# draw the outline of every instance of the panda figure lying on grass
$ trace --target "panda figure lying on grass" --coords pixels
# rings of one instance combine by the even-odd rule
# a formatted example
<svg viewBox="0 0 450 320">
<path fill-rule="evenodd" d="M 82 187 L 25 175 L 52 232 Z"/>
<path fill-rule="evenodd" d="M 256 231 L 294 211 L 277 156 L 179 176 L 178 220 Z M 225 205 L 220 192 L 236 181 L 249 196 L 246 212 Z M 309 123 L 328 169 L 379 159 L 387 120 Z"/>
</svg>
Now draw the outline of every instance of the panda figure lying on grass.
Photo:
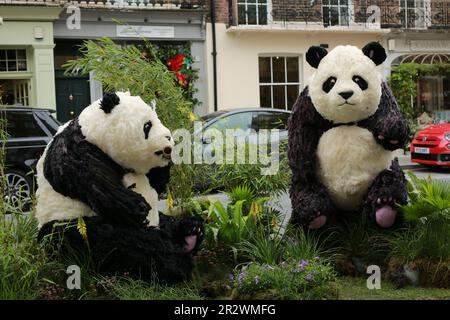
<svg viewBox="0 0 450 320">
<path fill-rule="evenodd" d="M 39 240 L 51 238 L 54 244 L 62 243 L 79 252 L 88 251 L 98 270 L 104 274 L 127 273 L 133 276 L 148 280 L 156 275 L 161 282 L 173 283 L 189 279 L 193 265 L 192 260 L 203 237 L 203 223 L 191 218 L 180 220 L 157 213 L 158 194 L 164 191 L 169 179 L 171 154 L 174 143 L 170 132 L 157 117 L 154 104 L 148 105 L 138 96 L 118 92 L 109 93 L 83 110 L 79 116 L 61 127 L 37 164 L 37 180 L 38 184 L 36 214 L 39 224 Z M 88 232 L 83 235 L 77 228 L 81 216 Z"/>
<path fill-rule="evenodd" d="M 339 46 L 328 53 L 323 47 L 311 46 L 306 55 L 306 60 L 316 71 L 294 105 L 288 127 L 289 133 L 288 150 L 289 164 L 293 173 L 290 194 L 293 209 L 292 222 L 313 229 L 319 228 L 326 224 L 336 211 L 349 212 L 359 212 L 383 228 L 390 228 L 399 220 L 395 204 L 406 204 L 407 200 L 406 180 L 397 159 L 393 159 L 393 151 L 402 147 L 407 139 L 409 129 L 388 86 L 382 80 L 376 69 L 386 58 L 385 50 L 379 43 L 371 42 L 362 49 L 352 46 Z"/>
</svg>

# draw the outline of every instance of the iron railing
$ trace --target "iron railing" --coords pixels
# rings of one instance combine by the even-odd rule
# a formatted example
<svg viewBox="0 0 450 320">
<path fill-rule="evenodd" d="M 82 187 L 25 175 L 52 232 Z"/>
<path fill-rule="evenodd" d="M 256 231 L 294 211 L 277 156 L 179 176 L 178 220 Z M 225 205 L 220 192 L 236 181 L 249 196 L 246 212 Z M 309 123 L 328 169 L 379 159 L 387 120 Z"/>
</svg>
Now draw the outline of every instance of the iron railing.
<svg viewBox="0 0 450 320">
<path fill-rule="evenodd" d="M 403 28 L 410 29 L 424 29 L 428 28 L 441 29 L 450 29 L 450 0 L 444 1 L 383 0 L 272 0 L 229 0 L 233 2 L 230 18 L 230 25 L 281 25 L 287 27 L 291 25 L 297 25 L 331 27 Z"/>
</svg>

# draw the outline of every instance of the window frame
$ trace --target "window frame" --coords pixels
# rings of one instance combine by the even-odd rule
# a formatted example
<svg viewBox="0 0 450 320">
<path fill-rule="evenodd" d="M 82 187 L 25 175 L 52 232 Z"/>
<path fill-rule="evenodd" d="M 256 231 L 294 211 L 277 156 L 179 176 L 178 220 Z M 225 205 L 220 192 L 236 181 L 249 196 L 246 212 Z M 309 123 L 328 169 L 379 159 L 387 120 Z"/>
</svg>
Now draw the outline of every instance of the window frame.
<svg viewBox="0 0 450 320">
<path fill-rule="evenodd" d="M 1 47 L 0 51 L 3 51 L 5 55 L 5 59 L 0 59 L 0 62 L 4 62 L 5 64 L 5 70 L 0 70 L 0 74 L 5 73 L 20 73 L 29 72 L 29 60 L 28 53 L 26 48 L 9 48 Z M 8 66 L 8 62 L 9 62 L 12 61 L 16 63 L 16 67 L 15 70 L 9 70 Z M 11 59 L 11 61 L 8 57 L 8 51 L 12 50 L 16 51 L 15 52 L 15 59 Z M 18 51 L 23 51 L 25 54 L 25 59 L 19 59 L 18 56 Z M 23 70 L 19 70 L 19 62 L 25 62 L 25 69 Z"/>
<path fill-rule="evenodd" d="M 335 27 L 339 28 L 340 27 L 349 27 L 351 26 L 353 21 L 354 21 L 354 13 L 353 0 L 347 0 L 347 5 L 341 5 L 341 0 L 337 0 L 337 4 L 331 4 L 331 0 L 328 0 L 328 4 L 324 4 L 324 2 L 323 1 L 321 6 L 322 10 L 322 22 L 324 27 L 331 28 Z M 338 17 L 339 23 L 336 25 L 331 25 L 330 23 L 326 24 L 325 21 L 324 9 L 325 7 L 329 9 L 329 12 L 331 12 L 331 8 L 336 8 L 337 6 L 338 12 Z M 347 19 L 348 23 L 346 24 L 342 24 L 342 21 L 341 8 L 347 8 Z M 330 20 L 330 15 L 327 16 L 328 20 Z"/>
<path fill-rule="evenodd" d="M 272 5 L 271 0 L 253 0 L 256 2 L 249 2 L 249 0 L 237 0 L 236 2 L 237 24 L 239 25 L 268 25 L 272 23 L 271 15 L 271 11 Z M 251 23 L 249 24 L 248 19 L 248 14 L 249 6 L 254 6 L 255 8 L 255 12 L 256 22 L 255 24 Z M 266 8 L 266 23 L 262 24 L 259 21 L 259 7 L 261 6 L 265 6 Z M 245 23 L 239 23 L 239 7 L 242 5 L 246 6 L 245 7 L 245 13 L 244 11 L 245 19 Z M 265 3 L 261 2 L 265 1 Z"/>
<path fill-rule="evenodd" d="M 408 6 L 408 1 L 412 0 L 399 0 L 399 9 L 400 17 L 402 16 L 402 12 L 404 12 L 403 17 L 404 20 L 401 27 L 408 29 L 426 29 L 430 23 L 426 17 L 430 17 L 431 13 L 431 5 L 430 0 L 414 0 L 414 5 L 412 8 Z M 414 15 L 417 9 L 419 9 L 423 12 L 422 16 L 423 20 L 422 22 L 414 20 L 413 25 L 409 25 L 408 12 L 414 11 Z M 418 3 L 423 4 L 418 8 Z"/>
<path fill-rule="evenodd" d="M 258 86 L 259 90 L 262 86 L 270 86 L 271 98 L 271 102 L 270 107 L 266 107 L 268 108 L 282 110 L 289 110 L 288 101 L 287 86 L 292 85 L 298 85 L 298 95 L 301 91 L 302 79 L 302 64 L 303 62 L 301 54 L 294 54 L 282 53 L 280 54 L 262 54 L 258 55 Z M 275 57 L 284 58 L 284 66 L 285 82 L 273 82 L 274 77 L 273 72 L 273 58 L 277 58 Z M 288 75 L 287 70 L 287 58 L 291 58 L 293 57 L 298 59 L 298 82 L 288 82 L 287 79 Z M 270 58 L 270 82 L 260 82 L 259 58 Z M 274 99 L 273 88 L 278 85 L 283 85 L 285 89 L 285 105 L 284 109 L 274 107 Z M 262 108 L 261 99 L 261 95 L 259 92 L 259 104 Z"/>
</svg>

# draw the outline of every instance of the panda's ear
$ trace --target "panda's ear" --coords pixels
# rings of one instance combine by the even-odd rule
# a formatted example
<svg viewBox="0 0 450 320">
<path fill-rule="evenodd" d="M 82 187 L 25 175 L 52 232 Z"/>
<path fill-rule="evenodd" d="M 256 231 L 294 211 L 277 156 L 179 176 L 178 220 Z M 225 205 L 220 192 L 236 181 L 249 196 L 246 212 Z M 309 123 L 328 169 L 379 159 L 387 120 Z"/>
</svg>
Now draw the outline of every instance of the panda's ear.
<svg viewBox="0 0 450 320">
<path fill-rule="evenodd" d="M 107 92 L 109 93 L 105 93 L 101 101 L 100 102 L 101 109 L 106 113 L 110 113 L 114 107 L 120 103 L 120 99 L 118 95 L 114 92 Z"/>
<path fill-rule="evenodd" d="M 149 105 L 150 106 L 152 110 L 156 112 L 156 100 L 152 100 Z"/>
<path fill-rule="evenodd" d="M 387 57 L 385 49 L 383 47 L 379 42 L 371 42 L 362 48 L 363 53 L 373 61 L 377 66 L 383 63 Z"/>
<path fill-rule="evenodd" d="M 317 68 L 320 62 L 328 53 L 326 49 L 320 46 L 311 46 L 308 50 L 306 54 L 306 59 L 309 64 L 314 68 Z"/>
</svg>

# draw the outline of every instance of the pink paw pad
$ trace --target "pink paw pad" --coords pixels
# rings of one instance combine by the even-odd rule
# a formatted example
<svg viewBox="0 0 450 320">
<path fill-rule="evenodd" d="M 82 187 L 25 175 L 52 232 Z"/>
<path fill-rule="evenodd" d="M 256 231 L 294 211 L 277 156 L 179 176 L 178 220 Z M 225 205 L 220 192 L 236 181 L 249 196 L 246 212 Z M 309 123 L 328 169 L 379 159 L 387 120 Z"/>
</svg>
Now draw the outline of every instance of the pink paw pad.
<svg viewBox="0 0 450 320">
<path fill-rule="evenodd" d="M 185 237 L 185 249 L 188 251 L 192 251 L 194 249 L 197 242 L 197 235 L 190 235 Z"/>
<path fill-rule="evenodd" d="M 376 217 L 376 221 L 379 226 L 383 228 L 388 228 L 392 226 L 394 224 L 396 217 L 397 212 L 390 206 L 386 205 L 376 210 L 375 217 Z"/>
<path fill-rule="evenodd" d="M 309 224 L 309 228 L 312 229 L 318 229 L 322 227 L 326 223 L 327 219 L 327 217 L 323 215 L 322 215 L 313 219 Z"/>
</svg>

